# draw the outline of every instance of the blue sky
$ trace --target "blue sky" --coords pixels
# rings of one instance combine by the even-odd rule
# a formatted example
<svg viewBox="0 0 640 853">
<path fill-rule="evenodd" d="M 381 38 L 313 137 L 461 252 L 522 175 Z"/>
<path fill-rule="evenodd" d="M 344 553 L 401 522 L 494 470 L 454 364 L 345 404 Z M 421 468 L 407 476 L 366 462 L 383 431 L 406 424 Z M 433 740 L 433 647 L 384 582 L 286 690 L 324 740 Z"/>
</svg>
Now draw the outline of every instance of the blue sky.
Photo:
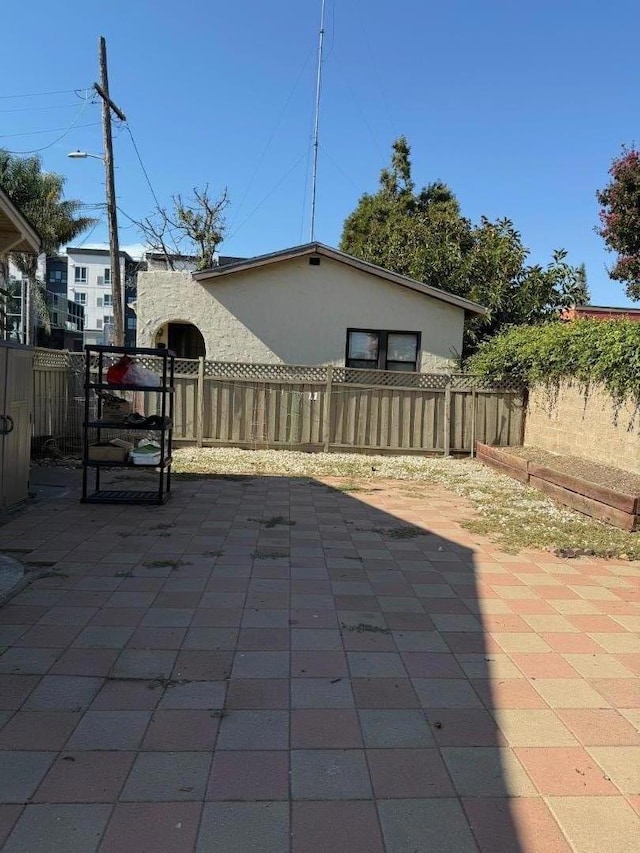
<svg viewBox="0 0 640 853">
<path fill-rule="evenodd" d="M 618 283 L 609 281 L 605 266 L 613 261 L 593 227 L 597 224 L 596 189 L 606 184 L 607 169 L 622 144 L 638 140 L 637 93 L 640 88 L 640 62 L 637 49 L 640 8 L 636 0 L 482 0 L 393 0 L 327 0 L 327 14 L 316 237 L 337 246 L 343 222 L 363 191 L 374 191 L 394 138 L 404 133 L 411 142 L 416 184 L 442 179 L 456 191 L 466 216 L 511 217 L 531 252 L 532 261 L 546 263 L 555 247 L 567 248 L 571 263 L 585 263 L 595 304 L 628 304 Z M 228 4 L 199 0 L 111 0 L 107 5 L 68 0 L 62 6 L 43 0 L 15 6 L 3 27 L 3 50 L 0 57 L 0 145 L 19 152 L 50 145 L 42 154 L 44 166 L 67 175 L 67 194 L 89 203 L 104 201 L 102 166 L 97 160 L 71 161 L 65 155 L 70 150 L 102 151 L 99 106 L 84 103 L 71 91 L 39 97 L 10 98 L 6 95 L 84 89 L 97 78 L 97 36 L 107 36 L 112 95 L 126 113 L 155 190 L 161 201 L 207 182 L 215 193 L 226 185 L 231 199 L 224 253 L 250 256 L 305 242 L 309 236 L 310 152 L 320 0 L 238 0 Z M 133 218 L 148 214 L 154 203 L 127 133 L 119 128 L 115 139 L 118 205 Z M 120 216 L 121 244 L 134 244 L 140 239 L 128 219 Z M 85 240 L 90 244 L 107 238 L 104 221 Z M 59 143 L 54 140 L 75 121 L 75 126 Z"/>
</svg>

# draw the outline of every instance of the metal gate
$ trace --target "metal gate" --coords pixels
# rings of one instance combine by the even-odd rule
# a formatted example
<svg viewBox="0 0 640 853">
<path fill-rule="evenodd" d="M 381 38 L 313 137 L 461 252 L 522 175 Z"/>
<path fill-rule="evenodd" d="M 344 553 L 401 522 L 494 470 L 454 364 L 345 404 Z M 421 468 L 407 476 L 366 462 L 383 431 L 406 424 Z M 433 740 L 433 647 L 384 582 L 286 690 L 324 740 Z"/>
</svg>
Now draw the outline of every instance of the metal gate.
<svg viewBox="0 0 640 853">
<path fill-rule="evenodd" d="M 33 370 L 33 349 L 6 342 L 0 340 L 0 510 L 4 510 L 28 498 L 31 437 Z"/>
</svg>

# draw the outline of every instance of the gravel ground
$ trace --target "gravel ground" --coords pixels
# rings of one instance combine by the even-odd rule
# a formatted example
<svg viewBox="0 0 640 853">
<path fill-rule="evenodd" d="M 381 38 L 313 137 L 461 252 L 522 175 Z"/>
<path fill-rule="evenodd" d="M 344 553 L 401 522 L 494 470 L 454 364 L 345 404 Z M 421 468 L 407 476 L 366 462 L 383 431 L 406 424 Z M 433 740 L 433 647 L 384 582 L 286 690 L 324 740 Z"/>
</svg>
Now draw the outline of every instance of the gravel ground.
<svg viewBox="0 0 640 853">
<path fill-rule="evenodd" d="M 640 475 L 573 456 L 558 455 L 536 447 L 509 447 L 509 452 L 561 472 L 631 495 L 640 495 Z"/>
</svg>

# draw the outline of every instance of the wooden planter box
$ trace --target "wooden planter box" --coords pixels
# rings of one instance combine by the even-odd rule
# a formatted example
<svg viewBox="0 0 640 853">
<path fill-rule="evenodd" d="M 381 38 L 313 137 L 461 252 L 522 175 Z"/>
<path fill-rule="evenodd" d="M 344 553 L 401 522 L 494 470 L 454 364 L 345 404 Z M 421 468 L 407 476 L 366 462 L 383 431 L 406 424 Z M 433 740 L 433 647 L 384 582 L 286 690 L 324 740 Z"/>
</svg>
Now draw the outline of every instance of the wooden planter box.
<svg viewBox="0 0 640 853">
<path fill-rule="evenodd" d="M 509 448 L 494 447 L 477 443 L 476 452 L 478 460 L 498 471 L 537 488 L 559 503 L 614 526 L 631 532 L 640 530 L 640 495 L 629 495 L 553 469 L 528 460 L 509 452 Z"/>
</svg>

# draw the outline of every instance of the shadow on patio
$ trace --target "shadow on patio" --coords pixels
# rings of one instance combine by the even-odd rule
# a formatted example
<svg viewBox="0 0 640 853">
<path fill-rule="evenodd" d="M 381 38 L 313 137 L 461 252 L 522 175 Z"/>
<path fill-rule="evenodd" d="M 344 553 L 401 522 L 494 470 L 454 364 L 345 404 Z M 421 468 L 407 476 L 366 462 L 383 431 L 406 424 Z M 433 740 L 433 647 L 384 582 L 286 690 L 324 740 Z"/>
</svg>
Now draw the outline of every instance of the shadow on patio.
<svg viewBox="0 0 640 853">
<path fill-rule="evenodd" d="M 0 658 L 0 802 L 0 839 L 7 838 L 2 850 L 57 851 L 223 851 L 227 853 L 468 853 L 509 853 L 568 850 L 551 815 L 494 721 L 494 681 L 508 685 L 513 665 L 495 642 L 488 643 L 481 618 L 496 618 L 487 575 L 481 593 L 471 540 L 457 523 L 456 497 L 442 489 L 384 483 L 352 493 L 307 478 L 216 477 L 177 481 L 171 502 L 158 508 L 80 506 L 75 493 L 66 498 L 39 501 L 0 528 L 0 550 L 32 551 L 23 558 L 49 571 L 0 610 L 0 634 L 6 649 Z M 528 835 L 520 841 L 511 808 Z"/>
</svg>

